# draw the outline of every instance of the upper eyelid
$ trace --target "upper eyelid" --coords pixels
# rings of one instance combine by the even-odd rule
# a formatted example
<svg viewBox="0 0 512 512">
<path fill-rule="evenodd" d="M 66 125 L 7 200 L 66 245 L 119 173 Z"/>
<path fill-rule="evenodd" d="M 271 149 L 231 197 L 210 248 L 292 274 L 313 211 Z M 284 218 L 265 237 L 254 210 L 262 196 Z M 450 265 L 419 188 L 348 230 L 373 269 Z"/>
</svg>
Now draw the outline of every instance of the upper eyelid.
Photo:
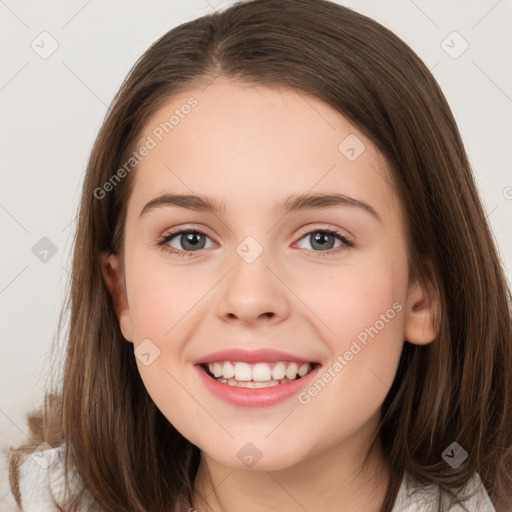
<svg viewBox="0 0 512 512">
<path fill-rule="evenodd" d="M 207 229 L 205 228 L 194 226 L 189 227 L 185 226 L 175 229 L 165 230 L 163 235 L 160 237 L 163 238 L 169 236 L 175 236 L 184 232 L 199 232 L 213 238 L 210 234 L 207 233 Z M 340 235 L 344 234 L 340 231 L 347 231 L 347 237 L 353 236 L 346 230 L 336 227 L 329 225 L 319 227 L 315 225 L 314 226 L 305 228 L 299 230 L 299 234 L 302 236 L 309 233 L 317 231 L 337 231 Z"/>
<path fill-rule="evenodd" d="M 189 227 L 181 227 L 183 228 L 179 228 L 176 230 L 171 230 L 167 232 L 163 232 L 165 233 L 161 236 L 161 239 L 165 239 L 174 238 L 174 237 L 184 233 L 194 232 L 198 232 L 207 236 L 213 240 L 213 237 L 207 233 L 205 229 L 201 228 L 193 227 L 195 228 Z"/>
</svg>

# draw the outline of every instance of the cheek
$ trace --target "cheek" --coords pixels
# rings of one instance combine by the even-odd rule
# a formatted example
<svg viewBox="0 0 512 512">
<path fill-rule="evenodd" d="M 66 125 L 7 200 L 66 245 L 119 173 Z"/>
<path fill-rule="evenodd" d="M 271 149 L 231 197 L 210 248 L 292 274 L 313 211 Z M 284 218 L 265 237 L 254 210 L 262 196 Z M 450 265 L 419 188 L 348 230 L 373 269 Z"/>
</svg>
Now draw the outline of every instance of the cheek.
<svg viewBox="0 0 512 512">
<path fill-rule="evenodd" d="M 376 410 L 384 399 L 394 379 L 403 344 L 403 289 L 406 277 L 401 255 L 387 259 L 380 253 L 366 257 L 350 265 L 340 266 L 323 273 L 316 273 L 314 281 L 303 278 L 297 284 L 297 293 L 321 321 L 315 322 L 330 351 L 331 362 L 320 377 L 325 386 L 321 383 L 316 387 L 321 390 L 312 401 L 339 404 L 331 413 L 341 419 L 361 415 L 360 419 Z"/>
<path fill-rule="evenodd" d="M 139 264 L 135 258 L 131 269 L 129 295 L 130 312 L 133 325 L 133 329 L 136 342 L 146 337 L 164 340 L 176 334 L 180 329 L 180 323 L 192 310 L 200 298 L 208 291 L 209 281 L 204 273 L 185 271 L 178 266 L 166 265 L 165 258 L 160 256 L 149 259 L 145 262 Z"/>
<path fill-rule="evenodd" d="M 314 279 L 311 274 L 300 269 L 292 275 L 287 276 L 288 281 L 294 283 L 294 292 L 300 297 L 312 316 L 316 317 L 315 324 L 321 328 L 322 338 L 330 340 L 330 347 L 337 352 L 344 351 L 352 339 L 377 322 L 379 330 L 388 332 L 400 325 L 400 315 L 395 315 L 397 307 L 392 309 L 393 304 L 402 300 L 402 285 L 399 281 L 403 281 L 392 266 L 383 257 L 370 255 L 366 257 L 315 271 Z M 379 319 L 391 308 L 385 320 L 390 318 L 391 322 L 385 322 L 385 329 Z"/>
</svg>

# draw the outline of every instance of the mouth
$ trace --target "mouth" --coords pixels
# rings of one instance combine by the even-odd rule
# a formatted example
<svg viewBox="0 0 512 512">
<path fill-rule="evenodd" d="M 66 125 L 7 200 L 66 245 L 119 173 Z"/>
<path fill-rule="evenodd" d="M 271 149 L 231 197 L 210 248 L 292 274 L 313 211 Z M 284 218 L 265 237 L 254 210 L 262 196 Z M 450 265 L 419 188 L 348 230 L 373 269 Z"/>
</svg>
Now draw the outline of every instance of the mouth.
<svg viewBox="0 0 512 512">
<path fill-rule="evenodd" d="M 297 381 L 305 377 L 321 365 L 316 362 L 307 362 L 309 363 L 290 361 L 262 362 L 253 363 L 230 361 L 216 361 L 209 363 L 201 363 L 198 365 L 207 376 L 221 384 L 233 387 L 244 388 L 263 388 L 281 386 Z"/>
</svg>

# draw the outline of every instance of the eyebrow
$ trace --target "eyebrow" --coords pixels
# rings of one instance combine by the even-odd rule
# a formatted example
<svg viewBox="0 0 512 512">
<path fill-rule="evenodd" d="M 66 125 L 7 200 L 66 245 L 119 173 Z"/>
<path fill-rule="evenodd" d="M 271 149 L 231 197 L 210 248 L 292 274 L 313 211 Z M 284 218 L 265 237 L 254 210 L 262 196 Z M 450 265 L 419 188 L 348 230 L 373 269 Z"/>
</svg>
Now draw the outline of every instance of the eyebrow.
<svg viewBox="0 0 512 512">
<path fill-rule="evenodd" d="M 325 208 L 339 206 L 346 206 L 359 208 L 370 214 L 381 223 L 382 219 L 373 207 L 365 202 L 342 194 L 336 193 L 327 194 L 321 193 L 290 194 L 285 200 L 275 206 L 273 212 L 275 216 L 296 211 Z M 211 212 L 217 214 L 225 213 L 227 204 L 223 201 L 219 202 L 216 200 L 207 196 L 192 194 L 172 194 L 166 193 L 155 198 L 146 203 L 139 215 L 139 218 L 151 211 L 163 207 L 170 207 L 174 206 L 197 211 Z"/>
</svg>

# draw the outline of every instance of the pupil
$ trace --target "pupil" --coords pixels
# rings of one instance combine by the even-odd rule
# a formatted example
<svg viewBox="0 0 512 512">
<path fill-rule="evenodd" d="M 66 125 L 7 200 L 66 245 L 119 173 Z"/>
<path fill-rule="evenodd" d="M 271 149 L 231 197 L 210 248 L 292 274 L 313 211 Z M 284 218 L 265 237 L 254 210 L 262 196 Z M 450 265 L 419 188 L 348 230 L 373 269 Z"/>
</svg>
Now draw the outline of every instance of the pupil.
<svg viewBox="0 0 512 512">
<path fill-rule="evenodd" d="M 190 246 L 189 248 L 195 249 L 202 248 L 200 239 L 203 235 L 199 233 L 188 233 L 184 235 L 182 235 L 182 236 L 185 242 L 183 245 L 184 248 L 187 248 L 187 244 L 191 245 Z M 204 245 L 204 241 L 203 239 L 203 243 Z"/>
<path fill-rule="evenodd" d="M 324 249 L 333 248 L 331 247 L 326 247 L 326 245 L 329 245 L 329 237 L 331 240 L 330 239 L 331 243 L 333 240 L 330 234 L 326 233 L 321 233 L 319 232 L 311 236 L 313 237 L 312 247 L 315 247 L 315 244 L 319 244 L 317 248 Z"/>
</svg>

